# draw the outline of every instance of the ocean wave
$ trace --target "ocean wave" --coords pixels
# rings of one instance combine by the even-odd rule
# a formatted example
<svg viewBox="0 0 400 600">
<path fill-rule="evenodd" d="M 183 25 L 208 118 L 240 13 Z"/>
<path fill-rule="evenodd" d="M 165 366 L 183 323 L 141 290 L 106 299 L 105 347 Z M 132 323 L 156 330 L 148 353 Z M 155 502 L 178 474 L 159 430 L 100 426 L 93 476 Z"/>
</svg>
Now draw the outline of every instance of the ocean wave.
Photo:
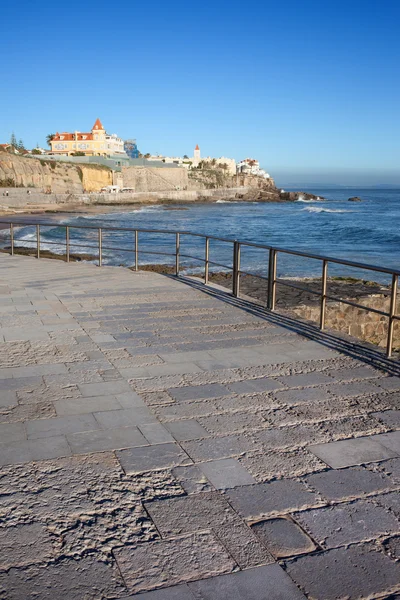
<svg viewBox="0 0 400 600">
<path fill-rule="evenodd" d="M 224 200 L 217 200 L 216 203 L 234 203 L 234 201 Z"/>
<path fill-rule="evenodd" d="M 355 211 L 344 209 L 333 209 L 318 207 L 306 207 L 301 210 L 313 213 L 350 213 L 355 212 Z"/>
</svg>

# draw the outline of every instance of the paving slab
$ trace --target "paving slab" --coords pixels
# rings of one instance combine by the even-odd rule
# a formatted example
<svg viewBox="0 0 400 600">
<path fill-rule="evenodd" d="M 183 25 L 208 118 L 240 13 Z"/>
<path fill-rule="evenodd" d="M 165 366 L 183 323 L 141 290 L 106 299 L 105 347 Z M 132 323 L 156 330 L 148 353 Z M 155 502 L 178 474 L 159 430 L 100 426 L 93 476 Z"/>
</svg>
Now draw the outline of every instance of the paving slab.
<svg viewBox="0 0 400 600">
<path fill-rule="evenodd" d="M 397 452 L 388 447 L 385 441 L 384 434 L 354 439 L 309 446 L 309 450 L 332 468 L 340 468 L 368 463 L 383 460 L 400 456 L 400 452 Z"/>
<path fill-rule="evenodd" d="M 273 558 L 246 524 L 239 518 L 223 496 L 217 492 L 206 492 L 179 498 L 168 499 L 145 504 L 146 509 L 161 535 L 166 538 L 179 534 L 212 529 L 216 534 L 230 554 L 241 568 L 248 568 L 273 562 Z"/>
<path fill-rule="evenodd" d="M 274 564 L 243 571 L 229 575 L 224 575 L 189 584 L 189 588 L 199 600 L 306 600 L 306 598 L 290 578 L 278 564 Z"/>
<path fill-rule="evenodd" d="M 237 566 L 218 538 L 211 531 L 203 531 L 187 535 L 145 544 L 140 544 L 135 547 L 126 546 L 122 548 L 117 548 L 114 552 L 118 566 L 130 592 L 137 593 L 153 589 L 195 580 L 208 576 L 231 572 Z"/>
<path fill-rule="evenodd" d="M 117 456 L 120 462 L 122 467 L 127 474 L 132 474 L 149 471 L 168 468 L 183 465 L 187 465 L 193 463 L 188 456 L 178 445 L 170 443 L 154 445 L 143 448 L 134 448 L 122 450 L 117 452 Z"/>
<path fill-rule="evenodd" d="M 293 514 L 295 519 L 321 545 L 326 548 L 332 548 L 358 542 L 372 540 L 387 535 L 400 533 L 400 522 L 392 513 L 377 505 L 371 500 L 360 500 L 355 502 L 336 505 L 332 507 L 314 509 Z"/>
<path fill-rule="evenodd" d="M 214 384 L 181 387 L 179 388 L 172 388 L 167 390 L 171 397 L 177 401 L 182 401 L 201 400 L 221 397 L 231 395 L 231 391 L 221 384 L 216 383 Z"/>
<path fill-rule="evenodd" d="M 164 424 L 166 428 L 172 435 L 176 441 L 180 441 L 197 439 L 207 437 L 209 436 L 209 432 L 205 428 L 201 426 L 199 422 L 193 419 L 187 419 L 189 420 L 174 421 L 170 421 Z"/>
<path fill-rule="evenodd" d="M 292 520 L 288 518 L 278 518 L 258 522 L 253 525 L 252 529 L 261 540 L 276 559 L 305 554 L 309 553 L 316 550 L 317 546 L 309 536 Z"/>
<path fill-rule="evenodd" d="M 256 482 L 252 475 L 235 459 L 221 459 L 223 460 L 211 461 L 203 463 L 198 463 L 198 467 L 204 474 L 214 487 L 220 490 L 242 486 L 256 483 Z"/>
<path fill-rule="evenodd" d="M 39 419 L 25 422 L 25 425 L 28 439 L 34 439 L 43 438 L 72 433 L 95 430 L 99 429 L 99 425 L 93 415 L 89 414 L 85 414 L 83 415 L 77 415 L 47 419 Z M 0 433 L 1 431 L 1 424 L 0 426 Z"/>
<path fill-rule="evenodd" d="M 341 548 L 298 558 L 285 564 L 286 571 L 291 578 L 304 592 L 308 598 L 319 600 L 343 600 L 347 598 L 351 600 L 374 597 L 381 597 L 400 588 L 400 563 L 394 561 L 382 552 L 378 551 L 368 543 L 363 545 L 354 545 L 347 548 Z"/>
<path fill-rule="evenodd" d="M 114 450 L 124 448 L 131 448 L 148 445 L 148 440 L 142 434 L 137 427 L 125 427 L 121 428 L 103 430 L 89 431 L 67 435 L 68 442 L 73 454 L 84 454 L 94 452 L 109 450 Z"/>
<path fill-rule="evenodd" d="M 367 495 L 387 491 L 396 487 L 395 483 L 388 477 L 378 472 L 361 467 L 353 467 L 345 469 L 333 469 L 305 477 L 305 480 L 309 487 L 320 493 L 327 501 L 337 501 L 343 499 L 348 499 L 358 498 Z"/>
<path fill-rule="evenodd" d="M 269 515 L 278 515 L 292 512 L 296 510 L 314 506 L 318 506 L 321 502 L 317 494 L 306 487 L 304 483 L 293 480 L 281 480 L 249 486 L 238 487 L 226 491 L 226 495 L 230 503 L 236 511 L 245 519 L 251 521 L 255 521 L 260 519 Z"/>
</svg>

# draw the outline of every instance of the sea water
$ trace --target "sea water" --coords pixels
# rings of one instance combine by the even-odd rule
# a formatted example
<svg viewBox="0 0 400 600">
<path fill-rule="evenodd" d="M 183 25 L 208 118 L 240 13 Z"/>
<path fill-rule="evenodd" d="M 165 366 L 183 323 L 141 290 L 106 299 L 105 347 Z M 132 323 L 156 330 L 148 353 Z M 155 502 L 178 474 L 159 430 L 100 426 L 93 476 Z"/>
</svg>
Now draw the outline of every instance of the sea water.
<svg viewBox="0 0 400 600">
<path fill-rule="evenodd" d="M 187 231 L 275 246 L 396 269 L 400 269 L 400 190 L 344 189 L 322 189 L 304 190 L 325 197 L 325 201 L 301 200 L 287 203 L 239 202 L 219 201 L 215 203 L 194 203 L 166 205 L 115 207 L 112 212 L 97 214 L 58 215 L 30 217 L 30 221 L 52 222 L 52 227 L 41 228 L 41 248 L 65 254 L 65 224 L 98 227 L 125 227 L 143 229 L 160 229 L 170 231 Z M 139 264 L 174 264 L 174 257 L 167 255 L 175 253 L 175 235 L 139 233 Z M 103 231 L 103 264 L 133 265 L 134 233 L 121 231 L 109 233 Z M 321 261 L 282 254 L 278 255 L 278 275 L 289 277 L 319 276 L 321 270 Z M 204 258 L 204 239 L 181 234 L 180 245 L 182 269 L 201 273 L 204 263 L 194 258 Z M 98 230 L 71 229 L 71 252 L 97 255 Z M 243 246 L 241 252 L 241 267 L 244 271 L 267 274 L 268 252 Z M 211 270 L 222 271 L 232 266 L 232 244 L 210 240 L 210 260 L 220 265 L 210 265 Z M 334 265 L 329 265 L 330 275 L 354 276 L 377 281 L 389 280 L 386 276 Z M 16 244 L 34 247 L 36 238 L 34 226 L 16 229 Z M 363 202 L 348 202 L 349 196 L 360 196 Z M 3 245 L 7 245 L 7 231 L 2 231 Z"/>
</svg>

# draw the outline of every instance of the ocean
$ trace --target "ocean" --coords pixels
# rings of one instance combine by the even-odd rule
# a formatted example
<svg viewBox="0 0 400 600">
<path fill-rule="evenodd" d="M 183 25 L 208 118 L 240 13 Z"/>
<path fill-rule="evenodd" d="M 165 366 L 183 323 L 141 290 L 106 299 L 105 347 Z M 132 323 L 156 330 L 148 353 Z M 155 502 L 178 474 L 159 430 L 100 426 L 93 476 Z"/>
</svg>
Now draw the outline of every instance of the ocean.
<svg viewBox="0 0 400 600">
<path fill-rule="evenodd" d="M 324 202 L 302 200 L 292 203 L 259 203 L 218 201 L 213 203 L 116 207 L 103 214 L 70 214 L 30 216 L 31 221 L 52 222 L 52 227 L 42 228 L 40 248 L 65 253 L 65 230 L 60 224 L 163 229 L 170 231 L 183 230 L 270 245 L 398 269 L 400 268 L 400 190 L 388 189 L 318 189 L 303 190 L 327 198 Z M 157 263 L 174 264 L 174 258 L 157 253 L 174 253 L 176 237 L 149 233 L 139 233 L 139 264 Z M 134 249 L 134 238 L 131 232 L 117 232 L 110 234 L 103 232 L 103 264 L 130 265 L 134 264 L 134 253 L 115 249 L 117 248 Z M 278 260 L 278 275 L 286 277 L 320 276 L 321 261 L 280 254 Z M 268 251 L 242 247 L 241 268 L 245 271 L 266 275 L 268 266 Z M 71 244 L 84 244 L 71 247 L 71 252 L 96 254 L 97 232 L 72 229 Z M 232 244 L 210 241 L 210 260 L 230 267 L 232 263 Z M 329 275 L 350 276 L 384 282 L 390 280 L 387 276 L 330 264 Z M 204 257 L 204 239 L 181 235 L 181 254 L 193 257 Z M 35 232 L 32 226 L 17 229 L 15 237 L 17 245 L 34 246 Z M 201 272 L 203 263 L 181 256 L 181 266 L 191 272 Z M 2 246 L 8 245 L 7 231 L 1 231 Z M 349 196 L 360 196 L 363 202 L 348 202 Z M 223 271 L 224 267 L 213 265 L 212 270 Z"/>
</svg>

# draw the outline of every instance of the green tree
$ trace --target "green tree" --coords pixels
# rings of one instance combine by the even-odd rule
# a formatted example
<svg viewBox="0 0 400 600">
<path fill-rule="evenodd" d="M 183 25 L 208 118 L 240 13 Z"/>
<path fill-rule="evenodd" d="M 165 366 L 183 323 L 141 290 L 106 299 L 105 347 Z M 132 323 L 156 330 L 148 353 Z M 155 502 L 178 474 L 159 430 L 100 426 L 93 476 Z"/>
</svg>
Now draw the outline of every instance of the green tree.
<svg viewBox="0 0 400 600">
<path fill-rule="evenodd" d="M 37 148 L 33 148 L 35 149 L 32 149 L 32 154 L 35 155 L 41 155 L 41 151 Z"/>
<path fill-rule="evenodd" d="M 46 141 L 48 146 L 51 146 L 50 142 L 52 141 L 55 136 L 55 134 L 48 134 L 46 137 Z"/>
<path fill-rule="evenodd" d="M 151 154 L 150 153 L 146 153 L 144 156 L 145 160 L 146 159 L 150 158 Z"/>
<path fill-rule="evenodd" d="M 189 159 L 188 155 L 185 154 L 183 157 L 185 159 Z"/>
<path fill-rule="evenodd" d="M 18 143 L 18 146 L 17 147 L 19 151 L 21 151 L 25 150 L 24 144 L 22 139 L 20 139 Z"/>
<path fill-rule="evenodd" d="M 14 148 L 16 148 L 18 147 L 18 143 L 15 135 L 14 132 L 11 134 L 10 143 Z"/>
</svg>

